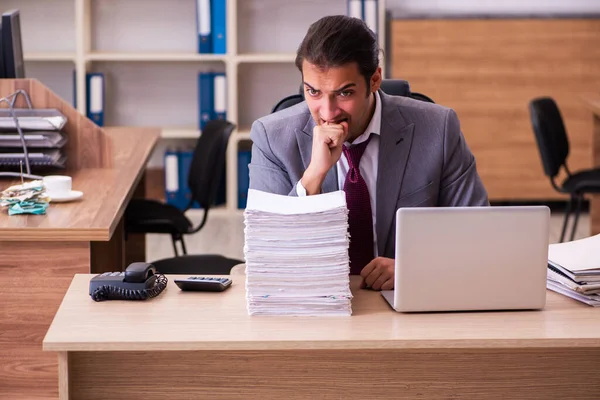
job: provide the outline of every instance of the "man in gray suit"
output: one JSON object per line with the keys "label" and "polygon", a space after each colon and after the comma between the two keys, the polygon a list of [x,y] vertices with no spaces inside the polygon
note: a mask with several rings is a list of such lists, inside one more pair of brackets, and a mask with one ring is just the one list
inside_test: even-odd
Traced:
{"label": "man in gray suit", "polygon": [[343,189],[346,193],[349,215],[351,273],[360,274],[364,279],[363,286],[377,290],[392,289],[394,284],[395,212],[399,207],[474,206],[488,205],[487,193],[477,173],[475,160],[462,135],[456,112],[445,107],[408,98],[387,95],[379,89],[382,79],[376,35],[361,20],[344,16],[330,16],[321,19],[311,25],[297,52],[296,64],[302,75],[306,101],[255,121],[250,132],[253,145],[250,169],[250,188],[283,195],[310,195]]}

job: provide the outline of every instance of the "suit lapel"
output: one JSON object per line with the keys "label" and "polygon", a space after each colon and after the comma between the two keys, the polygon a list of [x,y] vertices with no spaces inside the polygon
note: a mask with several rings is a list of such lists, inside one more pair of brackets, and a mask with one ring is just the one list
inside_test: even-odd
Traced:
{"label": "suit lapel", "polygon": [[406,166],[411,147],[415,123],[407,124],[396,105],[391,104],[386,95],[380,91],[382,102],[382,117],[379,148],[379,155],[376,190],[376,224],[378,248],[379,255],[383,255],[392,223],[395,216],[397,202],[402,184]]}
{"label": "suit lapel", "polygon": [[[312,151],[313,130],[315,123],[313,119],[309,115],[308,119],[303,129],[295,131],[303,164],[303,172],[307,168],[310,163]],[[338,186],[337,169],[335,164],[328,172],[322,185],[322,194],[339,190]]]}

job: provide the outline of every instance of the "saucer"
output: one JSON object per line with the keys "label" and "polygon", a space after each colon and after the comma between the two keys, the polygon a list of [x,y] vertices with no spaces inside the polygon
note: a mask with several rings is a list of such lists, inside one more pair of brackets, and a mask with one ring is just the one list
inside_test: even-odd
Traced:
{"label": "saucer", "polygon": [[82,197],[84,192],[72,190],[67,194],[65,194],[57,195],[53,196],[49,194],[47,195],[51,198],[50,202],[66,202],[78,199]]}

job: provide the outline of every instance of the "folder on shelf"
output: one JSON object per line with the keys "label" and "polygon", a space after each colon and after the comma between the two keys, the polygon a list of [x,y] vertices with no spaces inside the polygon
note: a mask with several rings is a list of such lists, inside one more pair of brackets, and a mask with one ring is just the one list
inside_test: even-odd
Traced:
{"label": "folder on shelf", "polygon": [[[37,131],[41,130],[50,131],[59,131],[63,128],[67,121],[67,119],[61,112],[56,109],[33,109],[33,110],[22,108],[14,110],[19,125],[22,130],[30,130]],[[12,115],[8,109],[0,109],[0,131],[4,131],[15,132],[17,129]]]}
{"label": "folder on shelf", "polygon": [[227,91],[226,78],[225,73],[213,73],[213,79],[214,91],[213,104],[214,114],[213,119],[226,120],[227,98]]}
{"label": "folder on shelf", "polygon": [[212,53],[212,38],[211,15],[211,0],[196,0],[197,12],[196,19],[198,31],[198,52],[203,54]]}
{"label": "folder on shelf", "polygon": [[[31,149],[28,153],[29,164],[32,166],[47,166],[63,168],[65,166],[66,156],[58,149],[45,150],[41,151]],[[0,149],[0,166],[16,166],[25,165],[25,154],[21,151],[13,151],[17,149]]]}
{"label": "folder on shelf", "polygon": [[213,53],[218,54],[227,54],[226,47],[226,6],[227,0],[213,0],[212,5],[212,37]]}
{"label": "folder on shelf", "polygon": [[166,203],[174,206],[181,209],[181,204],[183,203],[179,183],[179,154],[175,151],[167,150],[164,157],[165,173],[165,193]]}
{"label": "folder on shelf", "polygon": [[363,18],[368,27],[376,34],[378,34],[378,0],[364,0]]}
{"label": "folder on shelf", "polygon": [[[193,150],[183,150],[178,153],[179,157],[178,171],[179,183],[179,187],[180,195],[182,200],[178,207],[183,210],[189,205],[192,199],[192,194],[188,184],[188,178],[193,157]],[[195,201],[191,208],[198,208],[201,206]]]}
{"label": "folder on shelf", "polygon": [[214,118],[214,74],[210,72],[203,72],[199,74],[198,81],[198,94],[199,116],[199,122],[201,131],[205,127],[206,123]]}
{"label": "folder on shelf", "polygon": [[363,0],[347,0],[347,15],[351,17],[357,18],[362,20],[363,18]]}
{"label": "folder on shelf", "polygon": [[100,73],[88,73],[86,76],[86,94],[87,98],[86,111],[87,117],[93,121],[99,126],[104,126],[104,107],[105,103],[104,96],[104,74]]}
{"label": "folder on shelf", "polygon": [[[59,148],[63,147],[67,140],[66,136],[60,132],[52,131],[53,132],[43,131],[35,131],[31,132],[24,132],[25,145],[29,148]],[[11,148],[22,148],[22,144],[20,136],[18,133],[0,133],[0,147]]]}

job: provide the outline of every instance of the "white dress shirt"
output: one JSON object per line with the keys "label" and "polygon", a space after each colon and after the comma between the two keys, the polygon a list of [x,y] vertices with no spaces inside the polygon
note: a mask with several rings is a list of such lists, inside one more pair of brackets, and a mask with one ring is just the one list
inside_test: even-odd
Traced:
{"label": "white dress shirt", "polygon": [[[381,127],[381,112],[382,114],[381,99],[379,93],[375,91],[375,109],[372,118],[363,134],[356,138],[352,144],[346,141],[345,146],[351,146],[361,143],[367,140],[372,133],[373,135],[361,158],[359,168],[361,174],[368,188],[370,198],[373,224],[374,252],[375,257],[378,257],[376,226],[376,187],[378,170],[379,138]],[[338,179],[338,188],[343,189],[349,166],[346,156],[342,153],[340,160],[336,163]],[[306,196],[306,190],[299,180],[296,186],[297,196]]]}

